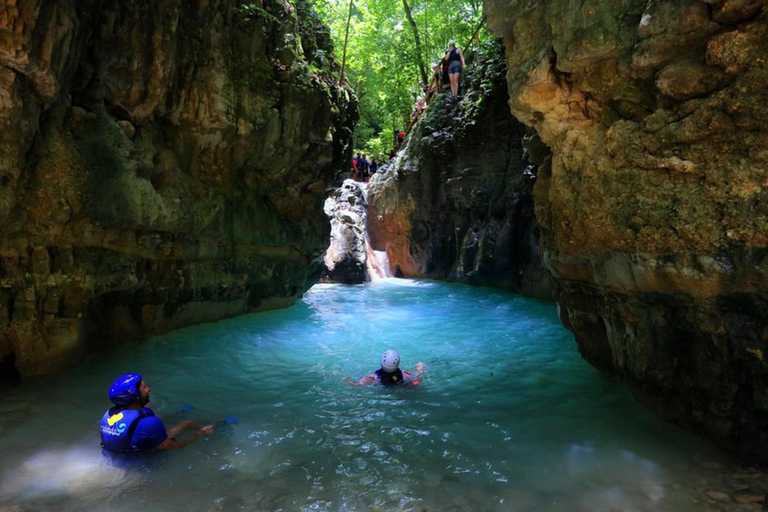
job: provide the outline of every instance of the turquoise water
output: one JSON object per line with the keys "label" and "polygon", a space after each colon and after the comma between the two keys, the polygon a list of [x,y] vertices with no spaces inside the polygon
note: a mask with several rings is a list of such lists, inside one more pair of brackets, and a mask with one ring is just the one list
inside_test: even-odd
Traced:
{"label": "turquoise water", "polygon": [[[573,336],[558,323],[555,305],[487,289],[405,280],[387,280],[363,286],[319,285],[308,292],[302,302],[291,308],[189,328],[89,359],[81,368],[66,375],[32,381],[0,393],[0,505],[17,506],[8,510],[117,511],[391,511],[584,511],[615,510],[628,511],[719,510],[703,493],[710,490],[728,491],[726,476],[733,470],[728,459],[700,439],[663,424],[639,407],[616,379],[603,376],[579,358]],[[184,418],[216,423],[216,434],[178,451],[120,460],[101,454],[97,424],[109,404],[105,394],[113,378],[126,371],[141,372],[152,389],[152,406],[168,427]],[[388,348],[399,350],[403,369],[424,361],[428,372],[419,388],[352,387],[341,380],[346,374],[357,379],[377,369],[380,354]],[[237,415],[237,425],[219,421]]]}

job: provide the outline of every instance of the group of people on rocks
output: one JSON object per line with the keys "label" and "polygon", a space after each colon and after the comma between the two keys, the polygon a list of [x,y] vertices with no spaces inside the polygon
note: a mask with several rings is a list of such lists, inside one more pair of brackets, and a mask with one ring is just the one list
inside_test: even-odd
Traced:
{"label": "group of people on rocks", "polygon": [[367,158],[367,154],[358,152],[352,161],[352,166],[353,178],[358,181],[368,182],[371,176],[377,172],[378,168],[378,164],[376,161],[375,157],[371,156],[370,162]]}
{"label": "group of people on rocks", "polygon": [[412,124],[417,120],[437,94],[445,88],[450,88],[447,97],[449,101],[455,101],[459,96],[459,83],[460,77],[466,66],[464,55],[461,49],[456,46],[454,38],[449,41],[449,47],[445,54],[439,61],[435,60],[432,67],[432,78],[429,85],[422,81],[418,84],[423,94],[417,98],[412,110],[410,118]]}
{"label": "group of people on rocks", "polygon": [[[394,151],[400,148],[407,132],[418,119],[435,96],[445,88],[450,88],[447,97],[449,101],[455,101],[459,96],[459,79],[466,66],[463,52],[456,44],[453,38],[449,42],[449,47],[444,56],[439,60],[434,61],[432,69],[432,79],[429,85],[421,81],[419,86],[423,94],[416,99],[410,116],[408,129],[404,130],[394,129],[394,148],[390,158],[394,155]],[[352,171],[354,180],[367,182],[373,174],[377,172],[378,165],[373,157],[368,161],[365,154],[358,152],[352,161]]]}
{"label": "group of people on rocks", "polygon": [[446,87],[451,88],[447,98],[452,100],[458,98],[459,94],[459,83],[460,77],[466,66],[464,55],[461,48],[457,47],[453,38],[449,42],[449,47],[444,56],[439,60],[434,61],[432,67],[432,78],[429,86],[422,81],[419,85],[424,95],[418,98],[414,111],[418,111],[417,107],[421,101],[425,106],[431,102],[434,97]]}
{"label": "group of people on rocks", "polygon": [[[214,432],[214,425],[199,426],[191,421],[184,421],[167,430],[163,422],[154,413],[150,405],[150,389],[140,374],[128,373],[117,378],[110,387],[108,396],[114,406],[107,410],[102,418],[100,426],[101,445],[107,451],[117,453],[131,453],[169,450],[183,447],[202,437],[210,437]],[[356,386],[377,383],[383,386],[405,385],[415,387],[419,385],[425,371],[424,363],[417,363],[413,372],[400,370],[400,355],[395,350],[388,350],[381,356],[381,368],[357,381],[345,376],[344,381]],[[192,432],[183,439],[178,438],[185,432]]]}

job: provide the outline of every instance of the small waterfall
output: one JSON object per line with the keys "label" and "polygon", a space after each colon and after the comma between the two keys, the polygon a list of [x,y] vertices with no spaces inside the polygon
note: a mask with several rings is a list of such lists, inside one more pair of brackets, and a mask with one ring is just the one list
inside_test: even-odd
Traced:
{"label": "small waterfall", "polygon": [[367,231],[366,230],[365,236],[366,258],[366,266],[368,278],[369,281],[375,281],[381,279],[393,277],[390,267],[386,251],[376,251],[372,248]]}
{"label": "small waterfall", "polygon": [[[390,267],[386,251],[379,251],[373,250],[367,228],[367,217],[366,222],[364,237],[366,256],[366,265],[367,281],[374,281],[393,277]],[[366,205],[368,204],[369,183],[359,183]]]}

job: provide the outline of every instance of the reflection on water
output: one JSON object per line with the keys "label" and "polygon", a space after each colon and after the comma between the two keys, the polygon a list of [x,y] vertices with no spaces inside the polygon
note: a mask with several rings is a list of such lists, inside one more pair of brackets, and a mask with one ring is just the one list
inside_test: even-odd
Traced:
{"label": "reflection on water", "polygon": [[[190,328],[90,359],[80,370],[63,376],[34,380],[0,394],[0,510],[112,511],[243,510],[444,511],[641,511],[728,510],[733,505],[711,498],[759,496],[765,486],[762,475],[738,471],[727,458],[696,437],[660,423],[631,400],[618,381],[601,375],[579,358],[572,336],[557,323],[554,305],[489,290],[418,281],[384,279],[366,286],[317,285],[293,308]],[[142,372],[152,388],[155,412],[169,425],[187,419],[216,423],[216,433],[177,452],[118,458],[101,454],[97,424],[109,404],[105,396],[113,377],[128,371]],[[358,378],[376,369],[381,352],[396,347],[407,370],[420,360],[427,364],[428,374],[418,389],[354,388],[341,381],[345,374]],[[760,505],[740,504],[738,510],[761,510]]]}

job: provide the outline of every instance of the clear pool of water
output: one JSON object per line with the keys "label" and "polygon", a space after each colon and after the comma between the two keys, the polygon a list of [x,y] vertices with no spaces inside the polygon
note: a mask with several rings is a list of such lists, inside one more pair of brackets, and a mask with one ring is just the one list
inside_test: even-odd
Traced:
{"label": "clear pool of water", "polygon": [[[644,511],[719,510],[706,491],[733,492],[735,464],[701,439],[664,424],[634,402],[617,379],[604,376],[579,358],[573,336],[558,323],[555,305],[492,290],[420,281],[386,280],[364,286],[318,285],[295,307],[189,328],[90,358],[80,369],[61,376],[34,380],[0,391],[0,510],[113,511],[454,511]],[[101,453],[97,423],[109,405],[106,392],[113,378],[127,371],[141,372],[151,387],[154,410],[169,426],[186,419],[216,423],[216,434],[180,450],[119,459]],[[381,352],[389,348],[399,350],[404,369],[423,361],[428,372],[419,388],[352,387],[343,381],[345,374],[357,378],[376,370]],[[237,425],[220,421],[237,415]]]}

